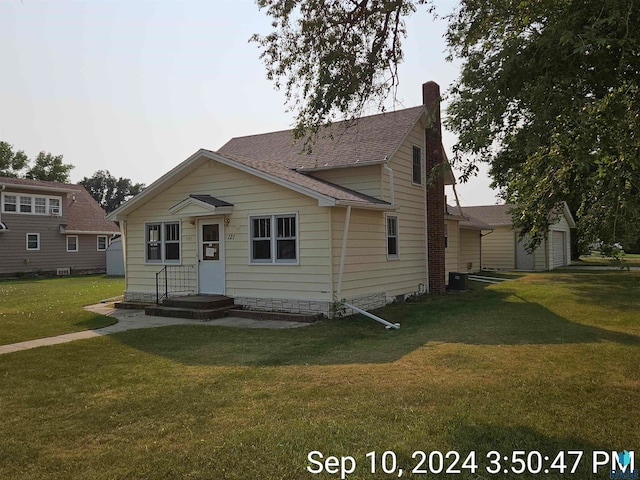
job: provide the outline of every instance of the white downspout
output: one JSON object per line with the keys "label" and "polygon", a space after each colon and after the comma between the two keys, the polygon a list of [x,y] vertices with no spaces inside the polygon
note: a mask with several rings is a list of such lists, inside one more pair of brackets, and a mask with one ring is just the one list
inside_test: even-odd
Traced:
{"label": "white downspout", "polygon": [[383,164],[383,166],[387,171],[389,175],[389,184],[391,205],[395,207],[395,202],[394,181],[394,174],[393,170],[389,167],[387,163]]}
{"label": "white downspout", "polygon": [[337,300],[341,302],[342,296],[342,286],[346,253],[346,252],[351,211],[351,205],[347,205],[343,235],[341,253],[340,263],[339,270],[337,292]]}

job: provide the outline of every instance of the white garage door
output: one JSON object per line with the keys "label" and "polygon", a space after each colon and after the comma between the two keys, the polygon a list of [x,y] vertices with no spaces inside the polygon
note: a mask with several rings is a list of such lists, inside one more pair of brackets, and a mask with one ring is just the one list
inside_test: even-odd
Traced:
{"label": "white garage door", "polygon": [[564,266],[568,264],[567,259],[566,243],[565,240],[566,232],[562,231],[553,231],[553,239],[552,243],[553,247],[553,267],[555,268]]}

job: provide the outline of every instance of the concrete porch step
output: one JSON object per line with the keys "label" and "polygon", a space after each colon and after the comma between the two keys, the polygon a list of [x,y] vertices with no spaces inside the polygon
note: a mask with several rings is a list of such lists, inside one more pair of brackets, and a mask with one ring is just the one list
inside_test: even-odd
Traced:
{"label": "concrete porch step", "polygon": [[163,299],[162,305],[168,307],[174,307],[188,309],[210,310],[225,307],[230,307],[234,305],[234,300],[232,298],[221,295],[188,295],[190,296],[171,297]]}
{"label": "concrete porch step", "polygon": [[201,308],[175,307],[163,305],[153,305],[145,308],[145,314],[151,316],[182,318],[200,320],[208,320],[226,317],[228,314],[230,307],[229,305],[221,306],[214,308]]}
{"label": "concrete porch step", "polygon": [[322,316],[318,314],[299,314],[279,312],[273,312],[242,309],[235,308],[229,310],[228,314],[232,317],[247,318],[257,320],[277,320],[297,322],[312,323],[321,320]]}

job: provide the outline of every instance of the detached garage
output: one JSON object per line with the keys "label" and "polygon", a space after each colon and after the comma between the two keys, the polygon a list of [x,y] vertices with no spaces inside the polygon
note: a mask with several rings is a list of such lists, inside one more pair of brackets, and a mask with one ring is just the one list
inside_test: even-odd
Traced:
{"label": "detached garage", "polygon": [[551,225],[546,239],[531,253],[526,250],[526,239],[518,242],[518,234],[513,227],[510,211],[514,206],[509,204],[484,206],[462,207],[463,214],[475,217],[489,225],[492,230],[483,231],[482,244],[482,268],[492,270],[508,270],[543,271],[569,265],[570,261],[571,228],[575,228],[575,223],[566,203],[564,201],[560,210],[551,214],[555,222]]}

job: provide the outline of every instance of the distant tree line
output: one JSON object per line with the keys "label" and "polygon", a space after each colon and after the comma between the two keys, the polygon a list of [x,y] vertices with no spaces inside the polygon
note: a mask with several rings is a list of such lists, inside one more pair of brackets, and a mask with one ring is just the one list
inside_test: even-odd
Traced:
{"label": "distant tree line", "polygon": [[[22,150],[14,150],[13,145],[0,140],[0,177],[20,178],[65,183],[70,183],[69,173],[75,166],[63,163],[63,156],[41,151],[32,162]],[[146,186],[140,183],[134,183],[129,179],[121,177],[117,178],[112,176],[109,171],[99,170],[90,177],[84,177],[78,184],[84,186],[91,195],[107,213],[114,210],[127,200],[141,192]]]}

